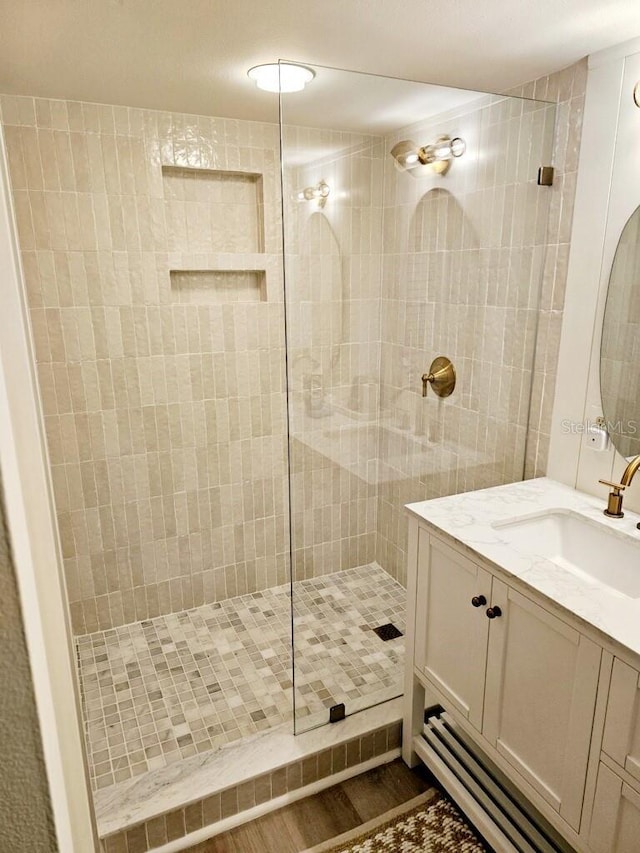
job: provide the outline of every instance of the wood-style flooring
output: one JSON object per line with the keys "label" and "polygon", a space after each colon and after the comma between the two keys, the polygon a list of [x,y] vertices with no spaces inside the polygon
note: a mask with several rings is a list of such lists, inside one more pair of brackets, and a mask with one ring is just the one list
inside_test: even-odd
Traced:
{"label": "wood-style flooring", "polygon": [[418,795],[432,786],[433,780],[423,766],[411,770],[398,758],[391,763],[372,770],[209,840],[190,849],[188,853],[297,853],[341,834],[376,817]]}

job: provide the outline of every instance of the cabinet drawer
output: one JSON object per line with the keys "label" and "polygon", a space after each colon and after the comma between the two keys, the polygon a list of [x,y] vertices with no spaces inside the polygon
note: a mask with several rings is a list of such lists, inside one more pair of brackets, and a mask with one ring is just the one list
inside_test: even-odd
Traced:
{"label": "cabinet drawer", "polygon": [[589,837],[589,845],[593,853],[637,853],[640,848],[640,795],[630,787],[618,776],[605,765],[600,762]]}
{"label": "cabinet drawer", "polygon": [[612,674],[602,748],[605,753],[640,783],[640,673],[620,660],[615,658]]}

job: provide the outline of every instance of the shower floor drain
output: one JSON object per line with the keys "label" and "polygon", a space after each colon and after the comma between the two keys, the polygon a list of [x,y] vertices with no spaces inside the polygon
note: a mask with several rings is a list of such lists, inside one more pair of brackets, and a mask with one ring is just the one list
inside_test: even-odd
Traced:
{"label": "shower floor drain", "polygon": [[374,628],[373,630],[381,640],[386,641],[394,639],[403,636],[402,632],[397,627],[391,623],[385,624]]}

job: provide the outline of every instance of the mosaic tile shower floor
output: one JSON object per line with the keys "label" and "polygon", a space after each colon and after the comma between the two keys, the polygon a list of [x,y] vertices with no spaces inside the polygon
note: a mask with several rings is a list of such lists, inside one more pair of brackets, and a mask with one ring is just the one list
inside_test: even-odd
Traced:
{"label": "mosaic tile shower floor", "polygon": [[[292,720],[292,696],[289,589],[287,585],[76,638],[92,784],[96,789],[105,787]],[[389,621],[405,632],[405,589],[375,563],[299,583],[294,593],[296,636],[296,716],[328,715],[327,708],[339,701],[346,702],[348,711],[401,693],[404,637],[383,642],[372,629]]]}

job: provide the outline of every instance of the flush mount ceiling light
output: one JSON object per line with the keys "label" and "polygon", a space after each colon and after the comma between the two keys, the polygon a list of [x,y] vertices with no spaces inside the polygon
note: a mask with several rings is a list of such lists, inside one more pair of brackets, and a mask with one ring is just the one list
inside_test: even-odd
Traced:
{"label": "flush mount ceiling light", "polygon": [[255,81],[257,87],[265,91],[276,93],[288,93],[300,91],[315,77],[315,73],[310,67],[292,63],[273,63],[254,66],[246,72],[250,78]]}
{"label": "flush mount ceiling light", "polygon": [[400,171],[410,171],[415,175],[422,173],[421,168],[414,172],[419,166],[426,166],[432,171],[441,175],[446,174],[451,166],[453,159],[462,156],[466,150],[466,143],[459,137],[452,138],[444,135],[437,138],[433,144],[418,147],[412,140],[402,140],[395,145],[390,152],[394,159],[397,167]]}

